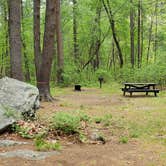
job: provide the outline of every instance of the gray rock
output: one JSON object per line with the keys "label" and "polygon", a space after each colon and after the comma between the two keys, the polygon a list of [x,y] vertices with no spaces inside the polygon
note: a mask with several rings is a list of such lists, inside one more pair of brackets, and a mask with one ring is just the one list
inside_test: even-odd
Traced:
{"label": "gray rock", "polygon": [[26,83],[19,81],[18,80],[6,77],[0,79],[0,104],[11,108],[19,112],[24,113],[32,111],[38,108],[39,106],[39,92],[37,88],[36,87]]}
{"label": "gray rock", "polygon": [[0,147],[6,147],[20,145],[25,145],[30,143],[27,142],[15,141],[11,140],[0,140]]}
{"label": "gray rock", "polygon": [[13,124],[16,120],[17,119],[11,116],[9,116],[11,117],[7,116],[7,110],[6,112],[5,108],[3,108],[0,104],[0,132],[4,131],[7,127]]}
{"label": "gray rock", "polygon": [[90,139],[93,141],[99,141],[103,143],[104,145],[106,143],[105,139],[99,132],[95,131],[93,131],[90,135]]}
{"label": "gray rock", "polygon": [[39,92],[37,88],[36,87],[26,83],[10,78],[6,77],[0,79],[0,132],[10,125],[14,123],[16,120],[21,119],[21,115],[26,116],[33,116],[35,115],[35,111],[38,107],[39,109]]}
{"label": "gray rock", "polygon": [[60,153],[56,151],[50,152],[40,152],[29,150],[15,150],[17,151],[13,151],[2,153],[0,153],[0,157],[8,158],[13,157],[18,157],[31,160],[41,160],[47,158],[45,157],[50,157],[50,156],[59,154]]}

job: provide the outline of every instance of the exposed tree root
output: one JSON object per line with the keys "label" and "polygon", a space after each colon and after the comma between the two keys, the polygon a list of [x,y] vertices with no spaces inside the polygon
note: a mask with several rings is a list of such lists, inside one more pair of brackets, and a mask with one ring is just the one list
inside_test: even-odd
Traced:
{"label": "exposed tree root", "polygon": [[52,102],[56,99],[54,98],[50,95],[51,94],[45,93],[47,94],[43,93],[45,94],[40,94],[40,101],[45,102]]}

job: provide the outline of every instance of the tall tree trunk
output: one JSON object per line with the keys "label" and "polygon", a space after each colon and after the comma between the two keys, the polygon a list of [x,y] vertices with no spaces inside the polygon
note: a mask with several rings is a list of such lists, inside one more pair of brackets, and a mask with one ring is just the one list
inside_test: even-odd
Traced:
{"label": "tall tree trunk", "polygon": [[137,60],[138,66],[139,69],[140,67],[140,61],[141,47],[141,32],[140,34],[141,30],[141,0],[138,0],[138,42],[137,46],[138,52],[137,56],[138,60],[137,58],[138,62]]}
{"label": "tall tree trunk", "polygon": [[74,60],[76,64],[77,64],[79,56],[79,49],[77,37],[77,0],[73,0],[73,45],[74,49],[73,47]]}
{"label": "tall tree trunk", "polygon": [[63,83],[64,80],[63,79],[64,63],[63,48],[62,34],[61,29],[61,23],[60,19],[61,21],[60,8],[60,0],[56,0],[56,30],[57,46],[57,82],[59,83]]}
{"label": "tall tree trunk", "polygon": [[121,69],[123,66],[123,57],[121,49],[119,42],[117,38],[115,27],[115,23],[112,12],[109,2],[109,0],[105,1],[107,2],[107,6],[104,0],[102,0],[102,2],[108,17],[112,31],[113,38],[118,51],[118,53],[120,64]]}
{"label": "tall tree trunk", "polygon": [[9,57],[9,40],[8,25],[8,15],[7,6],[7,2],[5,2],[2,4],[3,6],[2,10],[3,9],[2,13],[3,15],[3,23],[2,23],[4,27],[4,40],[3,44],[4,42],[2,49],[3,47],[2,52],[2,67],[1,69],[2,73],[1,71],[2,76],[10,76],[10,67],[7,62]]}
{"label": "tall tree trunk", "polygon": [[46,12],[45,25],[44,38],[42,55],[42,59],[41,63],[39,76],[37,84],[38,90],[39,88],[40,98],[41,100],[45,100],[50,101],[53,99],[50,93],[50,83],[51,69],[54,52],[54,42],[55,38],[56,20],[56,0],[47,0],[46,3]]}
{"label": "tall tree trunk", "polygon": [[8,0],[9,16],[9,35],[10,51],[10,55],[11,73],[11,77],[12,77],[19,80],[23,80],[22,64],[21,57],[21,45],[22,47],[21,40],[21,0]]}
{"label": "tall tree trunk", "polygon": [[154,50],[155,55],[154,56],[154,62],[156,62],[157,54],[157,50],[158,44],[157,46],[158,42],[157,44],[158,40],[158,34],[157,36],[158,32],[158,0],[156,0],[155,9],[155,37]]}
{"label": "tall tree trunk", "polygon": [[113,65],[113,69],[115,73],[115,46],[113,38],[112,40],[112,46],[111,55],[109,68],[111,68]]}
{"label": "tall tree trunk", "polygon": [[33,22],[34,28],[33,26],[34,38],[34,55],[35,63],[36,77],[38,83],[39,79],[38,81],[39,76],[41,61],[41,53],[40,38],[40,0],[33,0],[33,7],[34,5],[33,9],[34,7],[33,11],[34,9],[33,14]]}
{"label": "tall tree trunk", "polygon": [[98,2],[98,3],[96,11],[96,16],[95,20],[97,28],[97,32],[96,35],[97,33],[97,38],[95,42],[95,54],[96,58],[95,59],[95,63],[94,70],[97,69],[99,69],[100,61],[100,53],[101,39],[101,29],[100,25],[101,19],[101,11],[102,7],[100,1],[100,0]]}
{"label": "tall tree trunk", "polygon": [[141,26],[140,24],[141,31],[140,29],[141,33],[140,31],[141,35],[140,33],[141,37],[141,47],[140,60],[140,68],[142,64],[143,55],[144,45],[144,24],[143,13],[143,9],[142,0],[141,1]]}
{"label": "tall tree trunk", "polygon": [[134,62],[135,60],[134,51],[135,53],[134,48],[135,48],[134,45],[134,11],[133,4],[133,0],[130,0],[131,5],[130,10],[130,50],[131,64],[133,69],[134,67]]}
{"label": "tall tree trunk", "polygon": [[151,15],[151,19],[149,31],[148,45],[147,56],[147,65],[149,62],[149,55],[151,43],[152,33],[153,23],[153,19]]}
{"label": "tall tree trunk", "polygon": [[99,68],[100,60],[100,47],[102,42],[101,39],[101,29],[100,25],[101,13],[101,6],[102,8],[100,1],[101,0],[96,1],[97,5],[96,6],[96,15],[94,19],[94,24],[93,22],[92,26],[91,35],[92,33],[91,39],[91,43],[89,51],[89,55],[90,59],[92,57],[91,65],[92,65],[94,71]]}
{"label": "tall tree trunk", "polygon": [[25,37],[24,30],[25,32],[25,26],[23,21],[25,20],[23,20],[24,18],[23,3],[23,1],[21,0],[21,11],[22,25],[22,35],[21,39],[23,48],[24,61],[25,71],[25,80],[29,82],[30,82],[31,78],[30,77],[29,62],[27,54],[27,50],[26,46]]}

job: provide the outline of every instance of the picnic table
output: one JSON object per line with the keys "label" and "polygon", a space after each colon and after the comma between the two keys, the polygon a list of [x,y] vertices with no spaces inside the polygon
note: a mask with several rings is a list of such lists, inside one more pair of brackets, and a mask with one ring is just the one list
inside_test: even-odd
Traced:
{"label": "picnic table", "polygon": [[125,97],[126,92],[130,93],[130,96],[132,96],[132,93],[135,92],[146,92],[146,94],[147,96],[149,92],[155,93],[154,94],[156,97],[158,92],[159,94],[159,90],[157,88],[156,90],[156,85],[158,84],[154,83],[124,83],[124,88],[122,88],[123,94]]}

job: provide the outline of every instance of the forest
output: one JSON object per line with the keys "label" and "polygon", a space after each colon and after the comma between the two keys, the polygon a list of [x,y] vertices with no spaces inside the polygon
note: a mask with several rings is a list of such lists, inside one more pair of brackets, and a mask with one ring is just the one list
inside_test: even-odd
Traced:
{"label": "forest", "polygon": [[166,2],[163,0],[104,0],[61,0],[63,1],[49,0],[46,1],[42,0],[15,0],[11,1],[1,0],[0,5],[0,77],[9,76],[32,83],[37,85],[42,96],[48,99],[51,99],[49,90],[50,86],[69,86],[75,84],[82,84],[83,86],[94,85],[98,82],[98,76],[104,77],[105,82],[154,82],[161,85],[166,85],[166,65],[165,20],[166,15],[165,10]]}
{"label": "forest", "polygon": [[7,166],[15,165],[30,166],[103,166],[165,166],[166,160],[166,62],[166,0],[0,0],[0,165]]}

